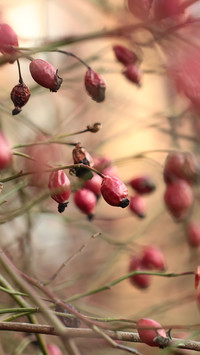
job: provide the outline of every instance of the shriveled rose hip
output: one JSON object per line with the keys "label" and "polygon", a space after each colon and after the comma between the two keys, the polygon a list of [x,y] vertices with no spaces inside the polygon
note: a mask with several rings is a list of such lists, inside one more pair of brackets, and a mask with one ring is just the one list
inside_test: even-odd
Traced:
{"label": "shriveled rose hip", "polygon": [[[141,341],[150,346],[154,346],[165,347],[167,346],[169,342],[169,338],[167,336],[165,331],[158,322],[148,318],[140,318],[136,323],[136,324]],[[157,328],[155,329],[149,329],[151,328]]]}
{"label": "shriveled rose hip", "polygon": [[132,212],[140,218],[145,218],[146,216],[147,210],[147,206],[146,201],[142,196],[138,195],[135,195],[130,197],[130,203],[129,207],[131,211]]}
{"label": "shriveled rose hip", "polygon": [[15,115],[21,112],[21,108],[27,103],[31,95],[29,88],[23,83],[20,83],[14,87],[11,92],[11,99],[13,102],[15,107],[12,112],[13,115]]}
{"label": "shriveled rose hip", "polygon": [[0,170],[3,169],[7,168],[11,163],[12,157],[11,149],[8,143],[6,138],[3,133],[4,132],[0,132]]}
{"label": "shriveled rose hip", "polygon": [[48,343],[50,344],[47,344],[47,348],[49,355],[61,355],[63,354],[59,348],[58,347],[58,346],[52,343]]}
{"label": "shriveled rose hip", "polygon": [[101,189],[101,193],[104,199],[109,205],[114,206],[118,206],[123,208],[127,207],[129,203],[128,196],[128,192],[127,188],[123,182],[119,179],[117,177],[105,175],[102,181]]}
{"label": "shriveled rose hip", "polygon": [[[81,164],[86,165],[92,167],[95,165],[91,156],[84,147],[82,147],[80,143],[77,143],[75,147],[72,152],[72,156],[73,158],[74,164]],[[78,168],[74,168],[75,173],[77,177],[80,177],[86,180],[91,179],[93,175],[92,171],[83,167],[76,167]]]}
{"label": "shriveled rose hip", "polygon": [[130,64],[134,64],[137,60],[137,57],[135,53],[129,49],[121,45],[115,45],[114,47],[113,45],[113,50],[118,61],[125,65],[126,66]]}
{"label": "shriveled rose hip", "polygon": [[188,222],[186,229],[186,234],[187,240],[190,246],[192,247],[196,247],[200,246],[200,222],[194,220],[190,220],[192,221]]}
{"label": "shriveled rose hip", "polygon": [[129,183],[134,190],[138,192],[136,193],[143,194],[147,194],[152,192],[156,189],[156,185],[155,184],[151,178],[147,176],[137,176],[139,177],[132,178]]}
{"label": "shriveled rose hip", "polygon": [[17,35],[10,25],[3,23],[5,24],[0,24],[0,50],[2,54],[11,54],[11,55],[16,53],[16,49],[12,47],[17,47],[18,45],[18,37]]}
{"label": "shriveled rose hip", "polygon": [[166,265],[163,253],[162,252],[158,247],[154,246],[146,246],[143,251],[143,254],[141,260],[144,266],[148,269],[165,270]]}
{"label": "shriveled rose hip", "polygon": [[47,62],[41,59],[36,59],[30,62],[30,72],[33,79],[40,85],[44,87],[49,89],[53,92],[57,92],[61,85],[63,80],[58,76],[57,71],[54,67],[54,66]]}
{"label": "shriveled rose hip", "polygon": [[169,153],[165,161],[164,169],[163,173],[165,182],[170,183],[176,180],[176,179],[180,179],[185,180],[191,184],[195,183],[197,180],[199,176],[200,172],[200,168],[199,163],[196,158],[194,154],[187,152],[181,152],[177,153],[175,152],[173,153]]}
{"label": "shriveled rose hip", "polygon": [[[151,283],[152,279],[151,275],[143,274],[145,275],[140,274],[142,275],[137,274],[139,275],[134,275],[129,278],[131,283],[139,288],[144,289],[149,287]],[[140,271],[145,270],[145,267],[141,259],[135,256],[133,256],[130,262],[129,268],[129,272],[136,271]]]}
{"label": "shriveled rose hip", "polygon": [[91,220],[93,217],[94,210],[96,206],[97,201],[96,197],[94,193],[88,189],[84,188],[83,188],[79,190],[77,190],[74,194],[74,200],[75,204],[83,213],[87,215],[89,220]]}
{"label": "shriveled rose hip", "polygon": [[96,73],[93,69],[89,68],[88,69],[85,75],[85,87],[87,92],[92,99],[97,102],[101,102],[104,101],[105,97],[106,84],[104,80],[100,74]]}
{"label": "shriveled rose hip", "polygon": [[67,202],[71,193],[71,185],[69,180],[67,176],[63,170],[57,170],[59,171],[52,172],[49,177],[49,181],[48,186],[52,199],[54,199],[58,204],[58,210],[61,214],[64,210],[68,203]]}
{"label": "shriveled rose hip", "polygon": [[181,220],[185,218],[188,214],[192,206],[194,201],[194,197],[192,188],[191,187],[186,181],[182,180],[176,180],[176,181],[168,185],[165,192],[164,196],[164,200],[167,207],[169,211],[177,220]]}
{"label": "shriveled rose hip", "polygon": [[135,16],[143,20],[147,19],[148,18],[151,7],[153,0],[128,0],[127,5],[130,12]]}

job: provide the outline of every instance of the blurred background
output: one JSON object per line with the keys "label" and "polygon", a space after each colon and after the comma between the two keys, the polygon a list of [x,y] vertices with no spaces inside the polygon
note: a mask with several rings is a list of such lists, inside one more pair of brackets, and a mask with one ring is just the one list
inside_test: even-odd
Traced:
{"label": "blurred background", "polygon": [[[0,18],[2,23],[8,23],[18,35],[20,48],[32,48],[47,42],[55,41],[74,36],[77,40],[69,45],[62,46],[63,50],[71,51],[82,58],[97,72],[102,75],[107,84],[106,99],[103,103],[96,103],[88,96],[84,87],[85,68],[72,58],[58,53],[38,53],[33,56],[48,61],[56,67],[63,79],[62,88],[55,94],[37,85],[29,73],[29,59],[21,58],[20,63],[24,81],[31,91],[31,99],[18,116],[12,116],[13,105],[10,99],[10,92],[18,82],[17,65],[8,63],[0,67],[0,103],[1,127],[11,146],[21,145],[45,138],[84,130],[87,125],[97,122],[102,123],[102,128],[97,134],[89,133],[68,137],[66,141],[72,143],[80,142],[92,156],[101,156],[111,159],[117,176],[127,184],[136,175],[147,174],[155,181],[156,191],[145,198],[147,205],[147,216],[143,219],[138,218],[129,208],[121,209],[109,206],[101,197],[98,201],[93,221],[88,221],[87,217],[77,209],[71,195],[69,205],[63,215],[57,214],[57,204],[49,197],[26,212],[1,224],[1,246],[16,265],[43,281],[48,280],[61,264],[78,250],[95,233],[102,233],[99,237],[90,241],[87,247],[68,265],[63,269],[49,287],[65,301],[74,295],[100,287],[129,272],[130,258],[147,245],[156,245],[163,251],[167,267],[166,271],[176,273],[194,270],[199,262],[199,249],[190,249],[186,240],[184,223],[176,223],[166,209],[163,199],[165,184],[163,180],[163,165],[168,152],[173,149],[194,152],[198,157],[199,145],[198,114],[191,109],[189,100],[176,92],[174,85],[165,72],[168,59],[167,45],[172,56],[182,45],[181,40],[172,35],[165,42],[151,43],[152,35],[145,29],[122,36],[98,36],[82,41],[81,36],[139,23],[139,19],[129,12],[123,0],[59,0],[7,1],[0,1]],[[86,314],[102,317],[128,318],[134,320],[147,316],[165,325],[190,325],[200,322],[193,277],[169,278],[153,277],[150,287],[144,290],[136,287],[126,280],[106,291],[71,302],[77,309]],[[2,221],[14,211],[21,209],[42,192],[41,188],[27,185],[21,195],[23,179],[4,183],[1,201],[8,201],[1,205]],[[112,48],[117,44],[125,45],[137,54],[142,75],[140,87],[124,77],[122,64],[117,61]],[[12,344],[10,340],[10,334],[0,334],[2,354],[40,354],[39,350],[30,344],[20,353],[19,346],[24,338],[23,334],[12,333]],[[38,157],[44,150],[50,162],[55,153],[54,166],[72,164],[72,147],[68,145],[54,144],[38,151]],[[77,344],[82,354],[113,354],[124,351],[113,350],[105,343],[99,341],[78,339]],[[13,172],[27,169],[27,162],[25,158],[15,156],[13,160]],[[144,354],[165,354],[166,350],[156,350],[137,343],[136,348]],[[195,204],[192,213],[199,219],[199,192],[197,188]],[[12,299],[2,294],[1,308],[12,306]],[[187,10],[187,16],[198,16],[198,3]],[[189,326],[187,336],[193,339],[200,334]],[[62,349],[60,340],[45,336],[47,342],[53,341]],[[195,27],[192,35],[198,40],[199,28]],[[9,171],[1,173],[2,178],[12,175]],[[180,34],[189,39],[192,32]],[[28,153],[26,148],[14,150]],[[129,187],[129,196],[133,195],[133,190]],[[67,174],[74,183],[76,179]],[[173,336],[177,336],[177,331],[172,331]]]}

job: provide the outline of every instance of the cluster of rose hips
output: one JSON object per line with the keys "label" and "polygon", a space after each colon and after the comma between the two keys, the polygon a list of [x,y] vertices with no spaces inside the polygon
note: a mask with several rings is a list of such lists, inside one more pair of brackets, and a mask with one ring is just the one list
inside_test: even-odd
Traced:
{"label": "cluster of rose hips", "polygon": [[[153,270],[164,271],[166,268],[166,264],[163,253],[162,252],[158,247],[154,246],[148,246],[144,247],[141,253],[137,255],[132,256],[130,261],[129,268],[129,272],[138,271],[149,271]],[[149,287],[151,283],[152,279],[152,276],[147,274],[137,274],[130,277],[130,282],[135,286],[141,289],[144,289]]]}

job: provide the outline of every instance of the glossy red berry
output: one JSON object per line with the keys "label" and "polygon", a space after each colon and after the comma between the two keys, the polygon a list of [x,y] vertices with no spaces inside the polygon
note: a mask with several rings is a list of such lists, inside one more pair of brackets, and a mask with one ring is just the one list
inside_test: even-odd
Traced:
{"label": "glossy red berry", "polygon": [[167,207],[170,212],[173,216],[175,218],[181,220],[185,218],[188,214],[192,206],[194,201],[194,197],[193,192],[191,187],[186,181],[182,180],[176,180],[176,181],[168,185],[167,186],[164,196],[164,200]]}
{"label": "glossy red berry", "polygon": [[2,54],[11,54],[11,55],[16,53],[16,49],[12,47],[17,47],[18,45],[18,37],[17,35],[10,25],[6,24],[0,24],[0,50]]}
{"label": "glossy red berry", "polygon": [[148,18],[151,7],[153,0],[128,0],[127,5],[130,12],[135,16],[143,20],[147,19]]}
{"label": "glossy red berry", "polygon": [[63,80],[58,76],[57,71],[51,64],[41,59],[36,59],[30,62],[30,72],[33,79],[40,85],[44,87],[49,89],[53,92],[57,92],[61,85]]}
{"label": "glossy red berry", "polygon": [[59,348],[58,347],[58,346],[52,343],[48,343],[50,344],[47,344],[47,348],[49,355],[61,355],[63,354]]}
{"label": "glossy red berry", "polygon": [[191,184],[192,184],[197,181],[200,171],[199,163],[196,158],[194,154],[186,152],[181,153],[183,152],[178,153],[174,152],[169,154],[168,155],[165,162],[163,174],[164,175],[164,179],[166,183],[170,183],[178,179],[180,179],[185,180]]}
{"label": "glossy red berry", "polygon": [[129,207],[132,212],[140,218],[145,218],[146,216],[147,211],[147,207],[146,200],[141,196],[139,195],[135,195],[130,197],[130,203]]}
{"label": "glossy red berry", "polygon": [[167,346],[169,342],[169,338],[167,336],[165,331],[158,322],[148,318],[140,318],[136,323],[136,327],[137,325],[139,335],[142,342],[150,346],[156,346],[163,347]]}
{"label": "glossy red berry", "polygon": [[129,64],[126,68],[124,72],[123,73],[128,80],[138,85],[140,85],[142,74],[142,73],[139,68],[140,67],[138,67],[134,64]]}
{"label": "glossy red berry", "polygon": [[21,108],[27,103],[31,95],[30,91],[27,86],[23,83],[20,83],[14,87],[11,92],[11,99],[13,102],[15,107],[12,112],[13,115],[15,115],[21,112]]}
{"label": "glossy red berry", "polygon": [[158,247],[154,246],[146,246],[143,251],[143,254],[141,259],[142,263],[146,268],[151,270],[152,269],[161,270],[161,271],[165,270],[166,265],[163,253],[162,252]]}
{"label": "glossy red berry", "polygon": [[7,140],[2,132],[0,132],[0,170],[3,169],[7,168],[11,163],[12,159],[12,156],[11,149],[7,141]]}
{"label": "glossy red berry", "polygon": [[52,199],[53,199],[59,204],[58,206],[58,210],[61,214],[64,210],[68,203],[67,202],[71,193],[71,185],[69,180],[67,176],[63,170],[57,170],[59,171],[52,172],[49,177],[49,181],[48,186]]}
{"label": "glossy red berry", "polygon": [[193,220],[191,220],[187,225],[186,230],[186,234],[187,240],[190,246],[195,248],[196,247],[200,246],[200,222]]}
{"label": "glossy red berry", "polygon": [[89,220],[93,218],[93,213],[96,206],[97,200],[95,194],[90,190],[85,188],[81,188],[83,189],[77,190],[74,194],[74,200],[75,204],[83,213],[87,215]]}
{"label": "glossy red berry", "polygon": [[95,194],[97,198],[100,196],[101,190],[102,177],[97,174],[94,174],[92,178],[89,180],[88,180],[84,183],[84,187],[90,190]]}
{"label": "glossy red berry", "polygon": [[104,199],[109,205],[114,206],[118,206],[124,208],[128,206],[129,202],[128,197],[128,192],[127,188],[123,182],[115,176],[111,176],[105,175],[102,181],[101,189],[101,193]]}
{"label": "glossy red berry", "polygon": [[184,2],[181,0],[155,0],[154,5],[155,18],[159,20],[169,17],[172,17],[179,14],[185,10],[182,10],[181,8],[181,4]]}
{"label": "glossy red berry", "polygon": [[93,69],[89,68],[88,69],[85,75],[85,87],[87,92],[92,99],[97,102],[101,102],[104,101],[105,97],[106,84],[104,80],[100,74],[96,73]]}
{"label": "glossy red berry", "polygon": [[[138,275],[134,275],[129,278],[131,283],[135,286],[142,289],[148,288],[150,286],[152,279],[151,275],[139,274]],[[131,259],[129,267],[129,272],[136,271],[141,271],[146,269],[141,259],[135,256]]]}
{"label": "glossy red berry", "polygon": [[129,49],[121,45],[115,45],[114,47],[113,45],[113,50],[118,61],[125,65],[126,66],[130,64],[134,64],[137,60],[137,57],[135,53]]}
{"label": "glossy red berry", "polygon": [[137,193],[142,194],[147,194],[152,192],[156,189],[156,185],[155,184],[151,178],[147,176],[140,176],[138,177],[132,178],[129,183],[131,186]]}

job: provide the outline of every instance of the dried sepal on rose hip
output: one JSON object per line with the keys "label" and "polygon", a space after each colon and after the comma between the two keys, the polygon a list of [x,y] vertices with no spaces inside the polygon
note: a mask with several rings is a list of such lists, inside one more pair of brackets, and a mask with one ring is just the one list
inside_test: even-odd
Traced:
{"label": "dried sepal on rose hip", "polygon": [[13,102],[15,107],[12,111],[12,115],[16,115],[21,112],[21,108],[27,103],[31,95],[29,88],[23,83],[19,83],[13,88],[10,95],[11,97],[12,102]]}
{"label": "dried sepal on rose hip", "polygon": [[135,195],[130,197],[130,202],[129,207],[132,213],[133,213],[140,218],[144,218],[146,217],[147,209],[147,205],[146,201],[142,196],[138,195]]}
{"label": "dried sepal on rose hip", "polygon": [[[17,51],[14,47],[18,47],[18,37],[17,35],[10,25],[3,23],[4,24],[0,24],[0,51],[3,55],[4,54],[14,55]],[[10,60],[10,63],[13,63],[13,60]]]}
{"label": "dried sepal on rose hip", "polygon": [[[72,156],[73,158],[74,164],[82,164],[87,166],[92,167],[95,165],[91,156],[86,150],[84,147],[82,147],[80,143],[77,143],[75,147],[72,152]],[[74,170],[77,177],[79,177],[83,178],[85,180],[91,179],[93,175],[92,171],[89,170],[89,169],[82,167],[78,167],[71,170],[70,171],[72,174]]]}
{"label": "dried sepal on rose hip", "polygon": [[51,173],[49,177],[48,187],[50,191],[51,196],[58,204],[58,210],[60,213],[64,212],[64,211],[68,204],[68,200],[71,193],[71,184],[67,176],[63,170],[59,170]]}
{"label": "dried sepal on rose hip", "polygon": [[74,202],[77,207],[85,214],[87,215],[89,220],[91,220],[94,216],[94,211],[96,206],[97,200],[96,195],[90,190],[85,188],[81,188],[83,189],[77,190],[74,194]]}
{"label": "dried sepal on rose hip", "polygon": [[189,213],[194,201],[194,196],[193,191],[190,185],[184,180],[177,180],[166,186],[167,187],[164,196],[164,200],[167,208],[174,218],[178,221],[180,221],[187,217],[188,213]]}
{"label": "dried sepal on rose hip", "polygon": [[85,75],[85,87],[88,94],[93,100],[99,103],[103,101],[104,101],[105,97],[106,84],[102,76],[89,67]]}
{"label": "dried sepal on rose hip", "polygon": [[136,323],[137,328],[141,341],[146,344],[150,346],[164,348],[168,346],[170,341],[170,340],[165,331],[159,323],[151,319],[147,318],[140,318]]}
{"label": "dried sepal on rose hip", "polygon": [[139,67],[134,64],[128,64],[123,72],[124,76],[130,81],[140,86],[141,84],[142,73]]}
{"label": "dried sepal on rose hip", "polygon": [[126,66],[130,64],[134,64],[136,63],[138,59],[136,54],[133,51],[122,45],[114,45],[113,48],[114,53],[117,60]]}
{"label": "dried sepal on rose hip", "polygon": [[12,154],[11,149],[6,138],[3,133],[3,132],[0,131],[0,170],[7,168],[11,164],[12,158]]}
{"label": "dried sepal on rose hip", "polygon": [[156,190],[156,186],[154,182],[151,177],[147,176],[140,176],[132,178],[129,182],[130,186],[139,194],[148,194]]}
{"label": "dried sepal on rose hip", "polygon": [[103,177],[103,178],[101,186],[101,193],[104,199],[108,204],[112,206],[116,206],[124,208],[128,206],[129,205],[128,194],[128,190],[126,186],[121,180],[114,176],[109,176],[107,175]]}
{"label": "dried sepal on rose hip", "polygon": [[[130,279],[131,284],[139,288],[140,289],[145,289],[149,287],[151,283],[152,279],[152,276],[147,274],[140,274],[136,275],[130,276],[129,281]],[[133,256],[130,261],[129,268],[129,272],[136,271],[145,271],[146,269],[145,265],[143,264],[142,259],[136,256]]]}
{"label": "dried sepal on rose hip", "polygon": [[127,2],[128,10],[135,16],[143,20],[147,19],[149,15],[153,0],[128,0]]}
{"label": "dried sepal on rose hip", "polygon": [[32,77],[39,85],[49,89],[49,90],[53,92],[57,92],[59,89],[63,81],[63,79],[58,76],[58,70],[56,70],[54,66],[47,62],[41,59],[36,59],[31,61],[29,68],[30,68],[30,72]]}

